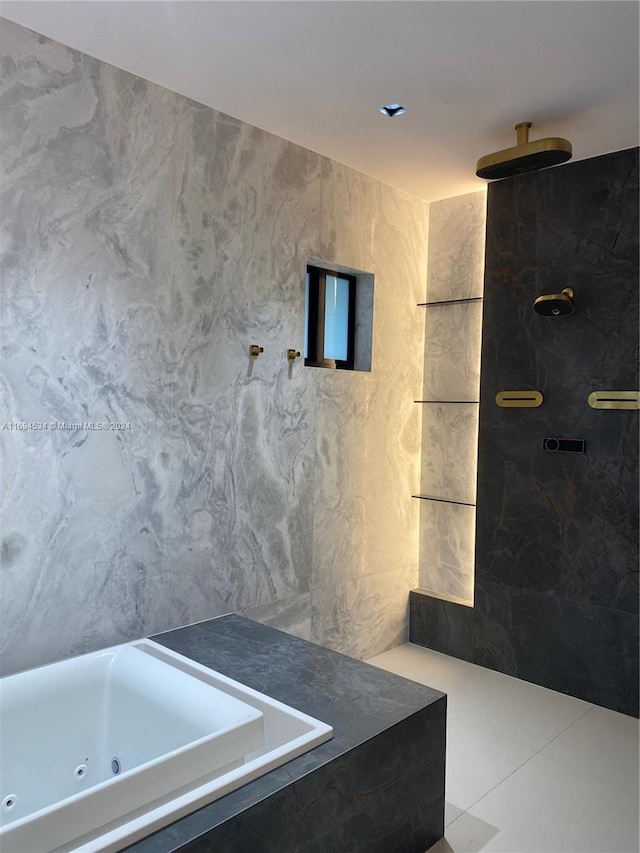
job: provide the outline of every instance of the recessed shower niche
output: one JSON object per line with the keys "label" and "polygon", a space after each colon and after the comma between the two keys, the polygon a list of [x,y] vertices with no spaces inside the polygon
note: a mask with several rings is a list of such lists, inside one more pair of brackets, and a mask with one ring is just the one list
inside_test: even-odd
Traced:
{"label": "recessed shower niche", "polygon": [[415,401],[422,409],[421,479],[419,492],[413,496],[420,500],[420,533],[419,592],[473,606],[477,450],[486,194],[484,190],[479,192],[430,204],[427,299],[417,307],[425,311],[424,383],[420,398]]}

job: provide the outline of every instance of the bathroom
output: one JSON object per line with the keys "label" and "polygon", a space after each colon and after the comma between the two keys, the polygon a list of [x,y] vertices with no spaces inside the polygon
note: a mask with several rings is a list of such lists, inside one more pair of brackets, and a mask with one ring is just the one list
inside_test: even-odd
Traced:
{"label": "bathroom", "polygon": [[[409,637],[409,591],[441,582],[428,563],[425,502],[410,497],[427,489],[423,478],[451,464],[441,420],[429,433],[429,448],[441,443],[442,457],[424,465],[424,382],[436,374],[434,336],[425,335],[434,277],[452,268],[473,287],[461,297],[482,297],[487,184],[474,176],[475,160],[489,151],[515,144],[513,123],[533,116],[508,113],[492,135],[482,126],[465,181],[408,192],[301,145],[258,129],[267,121],[240,122],[222,95],[153,84],[120,68],[116,56],[67,49],[74,26],[87,34],[110,33],[125,57],[133,51],[116,17],[96,19],[91,4],[3,4],[2,44],[8,96],[3,105],[6,207],[11,220],[2,284],[3,423],[122,424],[121,429],[2,430],[2,672],[7,674],[235,612],[364,661],[400,647]],[[633,675],[637,604],[626,570],[633,542],[625,512],[617,507],[622,526],[614,549],[597,548],[598,559],[622,560],[598,585],[617,589],[600,600],[579,575],[568,592],[552,582],[540,591],[475,557],[476,572],[486,571],[483,646],[495,655],[478,658],[465,639],[483,633],[468,623],[474,610],[443,598],[412,593],[412,640],[437,652],[516,675],[518,659],[495,612],[512,588],[528,592],[517,599],[523,625],[535,623],[540,599],[591,605],[610,649],[593,640],[594,683],[606,673],[621,693]],[[588,416],[637,418],[633,412],[590,412],[585,398],[598,388],[638,388],[623,375],[581,375],[575,354],[594,346],[588,330],[632,302],[603,271],[607,299],[597,306],[577,274],[574,313],[570,318],[542,318],[532,304],[541,293],[561,291],[568,282],[532,277],[517,281],[518,302],[508,302],[522,326],[499,316],[510,339],[529,334],[557,360],[561,383],[554,385],[553,363],[533,361],[530,349],[508,353],[510,364],[526,361],[529,373],[509,377],[546,394],[532,421],[516,421],[536,424],[536,436],[575,435]],[[315,370],[286,355],[303,347],[304,268],[311,257],[374,276],[372,371]],[[576,145],[576,161],[548,172],[565,174],[591,158],[600,200],[608,197],[597,157],[637,147],[637,121],[607,147],[590,148],[589,103],[574,105],[585,129],[567,129],[566,105],[549,103],[531,136],[566,136]],[[554,658],[563,631],[547,634],[545,620],[525,682]],[[451,110],[468,109],[469,92],[447,85],[444,72],[436,95]],[[376,113],[386,96],[370,105],[385,140],[416,111],[390,119]],[[588,220],[602,213],[579,198],[564,236],[568,248],[581,213]],[[479,429],[496,436],[505,412],[493,405]],[[586,523],[574,535],[601,543],[603,527]],[[543,684],[611,709],[604,697]],[[566,323],[584,320],[580,345],[572,346]],[[569,396],[577,414],[569,426],[558,401]],[[478,532],[486,536],[488,521],[479,500]],[[506,34],[517,5],[501,12]],[[456,58],[448,49],[439,56],[445,71]],[[525,574],[536,550],[517,564]],[[247,355],[252,343],[264,348],[257,358]],[[637,74],[629,89],[637,108]],[[477,382],[477,362],[464,369]],[[470,523],[456,537],[474,536]],[[466,557],[465,582],[474,580]],[[345,21],[349,4],[336,4]],[[595,637],[581,624],[577,636]],[[615,4],[622,15],[634,4]],[[579,620],[573,610],[562,625]]]}

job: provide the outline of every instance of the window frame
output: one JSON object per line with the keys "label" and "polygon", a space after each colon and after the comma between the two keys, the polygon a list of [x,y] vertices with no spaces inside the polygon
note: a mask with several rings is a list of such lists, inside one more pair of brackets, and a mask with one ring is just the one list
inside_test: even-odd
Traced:
{"label": "window frame", "polygon": [[[333,369],[354,370],[355,357],[356,298],[357,276],[308,264],[305,271],[309,276],[309,299],[305,307],[307,327],[307,350],[304,361],[304,365]],[[347,328],[347,358],[343,360],[324,358],[324,341],[326,301],[326,275],[348,281],[349,288]]]}

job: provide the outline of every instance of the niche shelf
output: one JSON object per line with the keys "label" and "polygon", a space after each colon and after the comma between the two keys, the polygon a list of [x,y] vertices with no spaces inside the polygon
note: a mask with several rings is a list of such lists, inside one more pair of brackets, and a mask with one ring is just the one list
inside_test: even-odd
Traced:
{"label": "niche shelf", "polygon": [[459,501],[446,498],[432,496],[419,494],[413,494],[412,497],[417,499],[458,505],[465,506],[469,506],[473,507],[477,505],[475,503]]}
{"label": "niche shelf", "polygon": [[460,299],[425,302],[417,303],[418,307],[438,306],[447,305],[479,302],[483,301],[483,297],[469,297]]}

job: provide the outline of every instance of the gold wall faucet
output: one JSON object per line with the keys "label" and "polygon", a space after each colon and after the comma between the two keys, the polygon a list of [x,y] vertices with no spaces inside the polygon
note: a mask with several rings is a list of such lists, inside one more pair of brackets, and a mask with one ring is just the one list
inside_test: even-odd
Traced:
{"label": "gold wall faucet", "polygon": [[302,354],[298,351],[292,348],[287,348],[288,372],[288,377],[290,381],[293,377],[293,367],[297,358]]}

